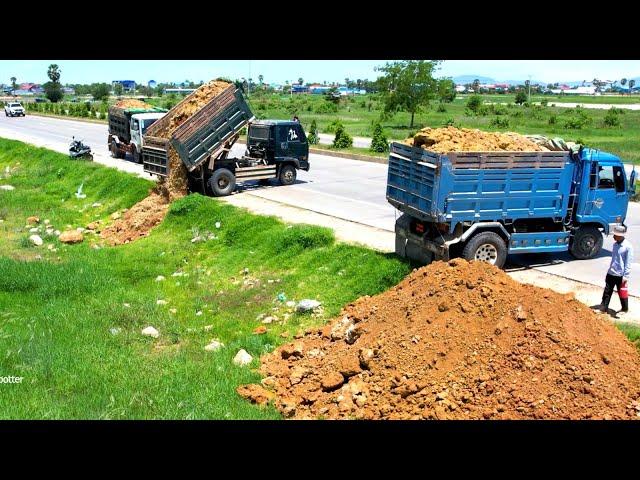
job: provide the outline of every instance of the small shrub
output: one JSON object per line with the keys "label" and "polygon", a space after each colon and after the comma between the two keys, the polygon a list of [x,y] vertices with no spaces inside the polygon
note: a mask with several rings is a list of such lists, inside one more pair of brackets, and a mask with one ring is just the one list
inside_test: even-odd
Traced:
{"label": "small shrub", "polygon": [[542,99],[541,101],[541,105],[545,107],[548,105],[548,100],[546,99]]}
{"label": "small shrub", "polygon": [[442,103],[440,103],[437,108],[437,112],[442,113],[446,113],[447,110],[446,109],[445,105]]}
{"label": "small shrub", "polygon": [[342,125],[342,123],[337,119],[335,119],[326,126],[324,130],[325,133],[335,133],[338,127]]}
{"label": "small shrub", "polygon": [[509,126],[509,119],[506,117],[496,117],[491,120],[490,125],[491,126],[499,128],[508,128]]}
{"label": "small shrub", "polygon": [[384,134],[382,127],[380,123],[376,123],[373,133],[372,142],[370,148],[371,151],[380,153],[387,152],[389,149],[388,139]]}
{"label": "small shrub", "polygon": [[317,124],[315,119],[313,119],[310,126],[308,140],[309,144],[314,145],[319,143],[318,131]]}
{"label": "small shrub", "polygon": [[335,237],[332,230],[325,228],[320,228],[315,226],[301,225],[294,225],[290,228],[288,228],[282,233],[280,244],[283,249],[297,248],[310,249],[330,246],[334,243]]}
{"label": "small shrub", "polygon": [[548,122],[549,125],[556,125],[557,121],[557,115],[554,114],[549,117]]}
{"label": "small shrub", "polygon": [[326,114],[337,113],[338,111],[338,105],[330,102],[324,102],[317,105],[314,110],[314,113],[321,114]]}
{"label": "small shrub", "polygon": [[608,127],[616,127],[620,126],[620,121],[619,117],[614,108],[616,107],[614,107],[608,111],[604,118],[604,125]]}
{"label": "small shrub", "polygon": [[468,99],[466,103],[466,108],[475,114],[478,114],[478,112],[483,104],[483,101],[481,96],[477,95],[473,95],[468,98]]}
{"label": "small shrub", "polygon": [[517,92],[514,102],[517,104],[521,105],[527,102],[527,94],[523,91],[521,90]]}
{"label": "small shrub", "polygon": [[345,130],[344,126],[341,124],[336,127],[335,136],[333,144],[333,148],[338,149],[348,148],[352,146],[353,142],[352,138]]}

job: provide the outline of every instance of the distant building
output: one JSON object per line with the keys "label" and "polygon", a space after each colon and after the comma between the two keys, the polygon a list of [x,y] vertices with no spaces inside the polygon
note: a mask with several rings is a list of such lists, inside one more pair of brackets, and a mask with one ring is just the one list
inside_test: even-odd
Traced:
{"label": "distant building", "polygon": [[292,93],[297,94],[304,94],[309,93],[309,87],[302,85],[297,84],[293,84],[291,88]]}
{"label": "distant building", "polygon": [[71,87],[63,87],[62,90],[64,94],[71,95],[75,95],[75,89]]}
{"label": "distant building", "polygon": [[114,80],[116,81],[112,81],[112,85],[114,88],[118,84],[122,85],[124,91],[134,91],[136,88],[136,82],[132,80]]}
{"label": "distant building", "polygon": [[150,80],[148,83],[148,87],[151,88],[156,88],[157,84],[158,83],[154,80]]}
{"label": "distant building", "polygon": [[166,88],[165,90],[164,88],[164,93],[169,94],[173,93],[178,94],[188,94],[193,92],[197,89],[179,88]]}

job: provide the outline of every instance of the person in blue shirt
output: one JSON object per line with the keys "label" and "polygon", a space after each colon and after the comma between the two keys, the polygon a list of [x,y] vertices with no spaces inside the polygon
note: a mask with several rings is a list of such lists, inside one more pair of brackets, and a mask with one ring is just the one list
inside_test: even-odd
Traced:
{"label": "person in blue shirt", "polygon": [[[612,254],[611,263],[607,273],[605,281],[606,285],[604,290],[601,304],[594,307],[605,314],[608,310],[609,303],[615,286],[619,296],[621,285],[627,283],[629,278],[631,266],[633,262],[633,248],[630,242],[626,237],[626,227],[620,226],[615,226],[613,230],[613,235],[615,242],[612,249]],[[620,298],[621,310],[617,315],[625,315],[628,311],[628,298]]]}

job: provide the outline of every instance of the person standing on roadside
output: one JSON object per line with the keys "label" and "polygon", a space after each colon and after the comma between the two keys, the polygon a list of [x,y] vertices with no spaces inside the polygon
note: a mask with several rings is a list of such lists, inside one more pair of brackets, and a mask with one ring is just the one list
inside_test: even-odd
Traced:
{"label": "person standing on roadside", "polygon": [[613,230],[613,237],[615,241],[612,250],[612,256],[610,266],[607,273],[605,281],[606,285],[604,290],[601,304],[594,308],[606,314],[613,292],[614,286],[616,287],[622,307],[617,315],[625,315],[628,311],[628,298],[624,298],[620,294],[620,290],[622,286],[626,286],[629,278],[631,266],[633,262],[633,248],[630,241],[626,237],[627,231],[626,227],[620,226],[615,226]]}

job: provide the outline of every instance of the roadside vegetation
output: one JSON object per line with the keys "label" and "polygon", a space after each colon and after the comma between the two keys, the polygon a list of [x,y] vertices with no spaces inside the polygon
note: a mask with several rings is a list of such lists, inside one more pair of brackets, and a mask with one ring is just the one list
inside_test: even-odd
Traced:
{"label": "roadside vegetation", "polygon": [[[411,269],[396,258],[363,248],[336,243],[330,229],[304,225],[286,225],[275,218],[252,215],[219,200],[194,194],[173,203],[164,222],[143,239],[117,247],[102,246],[98,235],[86,233],[83,243],[67,246],[45,232],[45,226],[61,230],[76,229],[96,220],[108,225],[112,216],[145,197],[153,183],[97,164],[72,161],[66,155],[0,138],[0,185],[12,185],[14,190],[0,190],[0,352],[0,373],[24,377],[22,384],[4,385],[0,399],[0,419],[67,419],[260,419],[281,418],[275,409],[254,407],[235,393],[236,386],[261,380],[254,370],[260,357],[308,326],[319,326],[361,295],[376,294],[399,282]],[[306,299],[320,300],[324,310],[311,315],[292,312],[285,302]],[[249,367],[233,366],[232,359],[241,348],[254,357]],[[29,241],[30,228],[39,228],[44,244],[36,247]],[[140,335],[146,326],[153,326],[161,333],[157,339]],[[215,338],[225,345],[218,352],[203,350]],[[40,224],[26,226],[29,216],[39,216]],[[270,324],[263,323],[259,315],[279,317]],[[266,334],[253,334],[257,327],[266,327]],[[199,236],[210,240],[192,242]]]}

